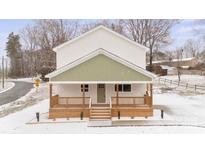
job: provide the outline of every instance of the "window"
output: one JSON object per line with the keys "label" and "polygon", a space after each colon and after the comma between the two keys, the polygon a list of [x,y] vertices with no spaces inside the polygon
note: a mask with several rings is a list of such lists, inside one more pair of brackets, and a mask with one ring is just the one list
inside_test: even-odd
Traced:
{"label": "window", "polygon": [[81,85],[81,92],[84,92],[82,91],[87,92],[88,92],[89,86],[90,85],[86,84],[84,86],[84,91],[83,89],[83,85]]}
{"label": "window", "polygon": [[[131,84],[119,84],[119,92],[131,92]],[[115,91],[117,91],[117,85],[115,85]]]}
{"label": "window", "polygon": [[131,92],[131,85],[129,84],[124,84],[123,87],[123,91],[126,92]]}
{"label": "window", "polygon": [[98,88],[105,88],[105,85],[103,84],[98,84]]}

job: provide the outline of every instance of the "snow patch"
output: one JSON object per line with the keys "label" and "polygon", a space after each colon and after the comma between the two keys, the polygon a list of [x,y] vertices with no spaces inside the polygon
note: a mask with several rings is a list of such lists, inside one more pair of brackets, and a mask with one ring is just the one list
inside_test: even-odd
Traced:
{"label": "snow patch", "polygon": [[175,59],[170,60],[172,61],[168,60],[155,61],[151,62],[154,64],[157,63],[170,62],[184,61],[189,61],[197,58],[193,57],[189,57],[189,58]]}
{"label": "snow patch", "polygon": [[[205,86],[205,76],[199,75],[181,75],[181,82],[192,84],[201,85]],[[178,76],[176,75],[172,75],[168,76],[161,76],[160,78],[168,79],[171,80],[178,81]]]}
{"label": "snow patch", "polygon": [[88,122],[88,127],[104,127],[107,126],[105,127],[112,126],[112,121],[110,120],[93,120]]}
{"label": "snow patch", "polygon": [[[205,133],[205,114],[204,110],[205,106],[205,95],[186,96],[182,96],[175,94],[163,94],[154,94],[154,117],[142,118],[144,117],[131,119],[127,117],[118,120],[113,119],[114,124],[110,127],[88,127],[87,118],[81,121],[80,118],[66,119],[57,119],[54,121],[53,119],[49,119],[50,123],[45,123],[48,122],[48,116],[49,104],[48,99],[39,102],[39,103],[15,113],[2,118],[0,118],[0,133],[191,133]],[[40,123],[36,125],[35,113],[40,111]],[[160,119],[160,110],[164,110],[164,119]],[[33,119],[34,124],[27,124]],[[130,126],[126,125],[130,123]]]}
{"label": "snow patch", "polygon": [[0,106],[0,117],[6,116],[7,115],[18,111],[23,109],[27,107],[35,104],[42,100],[46,99],[47,98],[48,98],[47,86],[46,84],[42,84],[40,88],[37,93],[36,88],[31,89],[26,95],[22,97],[17,100],[7,104]]}

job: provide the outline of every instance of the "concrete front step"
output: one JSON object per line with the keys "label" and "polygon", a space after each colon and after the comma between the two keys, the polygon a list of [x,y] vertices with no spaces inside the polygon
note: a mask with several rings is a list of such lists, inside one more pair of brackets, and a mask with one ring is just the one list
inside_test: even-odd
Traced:
{"label": "concrete front step", "polygon": [[89,119],[111,119],[111,116],[109,115],[94,115],[89,117],[91,118]]}
{"label": "concrete front step", "polygon": [[112,121],[110,120],[91,120],[88,122],[88,126],[91,127],[101,127],[112,126]]}

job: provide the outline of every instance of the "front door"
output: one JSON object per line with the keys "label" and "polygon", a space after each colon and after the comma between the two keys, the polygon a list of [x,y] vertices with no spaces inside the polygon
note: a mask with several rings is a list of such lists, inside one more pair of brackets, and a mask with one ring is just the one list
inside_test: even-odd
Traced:
{"label": "front door", "polygon": [[105,84],[98,84],[97,87],[97,103],[105,103]]}

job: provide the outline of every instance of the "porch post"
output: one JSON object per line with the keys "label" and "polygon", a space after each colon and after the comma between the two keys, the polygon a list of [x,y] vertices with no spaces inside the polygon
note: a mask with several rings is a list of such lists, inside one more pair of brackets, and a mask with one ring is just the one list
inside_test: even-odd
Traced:
{"label": "porch post", "polygon": [[152,83],[150,83],[150,95],[152,98],[153,93],[152,95]]}
{"label": "porch post", "polygon": [[119,104],[119,84],[116,84],[116,103],[118,107]]}
{"label": "porch post", "polygon": [[150,91],[151,101],[151,105],[152,103],[153,94],[152,87],[152,83],[150,83]]}
{"label": "porch post", "polygon": [[83,98],[82,96],[83,107],[85,107],[85,84],[83,84]]}
{"label": "porch post", "polygon": [[148,95],[149,87],[148,82],[146,85],[146,95]]}
{"label": "porch post", "polygon": [[52,107],[52,84],[50,82],[49,86],[49,90],[50,102],[50,107]]}

